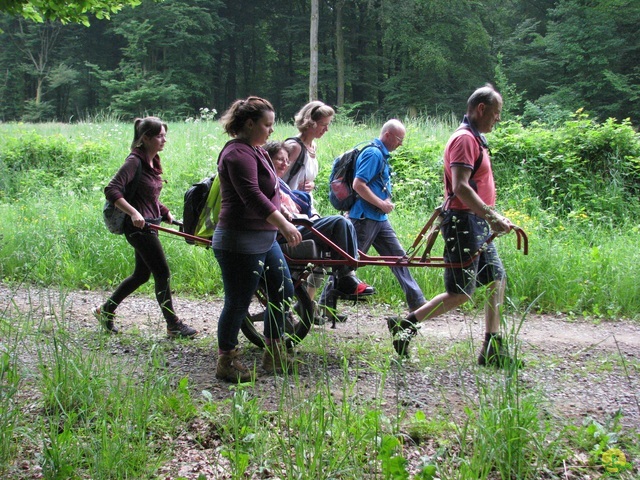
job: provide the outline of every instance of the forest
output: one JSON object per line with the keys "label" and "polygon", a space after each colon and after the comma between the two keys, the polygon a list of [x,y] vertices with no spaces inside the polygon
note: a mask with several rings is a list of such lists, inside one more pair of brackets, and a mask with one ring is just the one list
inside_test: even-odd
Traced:
{"label": "forest", "polygon": [[[640,2],[633,0],[392,0],[323,0],[319,2],[318,53],[318,98],[339,108],[339,112],[353,119],[405,116],[439,116],[461,111],[469,92],[488,81],[494,83],[505,97],[505,118],[516,115],[525,125],[537,120],[551,125],[564,121],[579,108],[602,121],[611,117],[638,125],[640,116],[640,40],[636,32],[640,21]],[[256,93],[272,101],[281,119],[288,121],[309,96],[310,39],[310,0],[142,0],[138,6],[127,5],[111,15],[89,14],[83,24],[66,18],[36,22],[3,7],[0,19],[0,121],[63,122],[105,118],[125,120],[150,112],[175,120],[198,117],[202,110],[222,112],[234,99]]]}

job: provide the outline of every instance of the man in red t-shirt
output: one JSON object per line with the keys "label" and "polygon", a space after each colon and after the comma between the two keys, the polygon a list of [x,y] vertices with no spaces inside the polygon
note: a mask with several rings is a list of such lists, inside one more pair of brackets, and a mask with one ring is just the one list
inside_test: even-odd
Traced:
{"label": "man in red t-shirt", "polygon": [[460,127],[452,134],[445,148],[444,161],[445,204],[441,229],[445,245],[444,258],[447,263],[457,263],[466,265],[472,256],[481,249],[481,253],[466,268],[446,268],[444,275],[446,292],[438,295],[404,318],[391,317],[387,319],[389,329],[394,337],[393,345],[399,355],[406,357],[410,340],[417,332],[417,323],[437,316],[458,307],[470,299],[477,285],[486,285],[489,290],[488,300],[485,310],[485,340],[478,359],[478,364],[504,367],[513,363],[498,333],[500,324],[500,307],[503,302],[506,279],[506,275],[494,243],[483,245],[492,233],[508,233],[514,225],[509,220],[495,211],[495,187],[490,158],[484,134],[490,132],[499,119],[503,104],[501,95],[490,85],[485,85],[474,92],[467,101],[467,112]]}

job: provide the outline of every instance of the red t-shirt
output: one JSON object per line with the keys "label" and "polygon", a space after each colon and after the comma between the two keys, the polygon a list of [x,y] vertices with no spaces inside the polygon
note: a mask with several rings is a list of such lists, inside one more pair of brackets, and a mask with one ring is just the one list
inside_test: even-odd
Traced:
{"label": "red t-shirt", "polygon": [[[468,168],[473,171],[474,164],[480,153],[481,148],[478,142],[472,133],[467,129],[458,129],[450,138],[445,148],[444,157],[445,191],[445,199],[448,198],[452,183],[451,168]],[[476,184],[478,194],[485,204],[492,207],[495,206],[496,193],[490,158],[487,149],[482,149],[483,158],[482,162],[472,179]],[[449,209],[462,210],[470,210],[461,200],[454,196],[449,204]]]}

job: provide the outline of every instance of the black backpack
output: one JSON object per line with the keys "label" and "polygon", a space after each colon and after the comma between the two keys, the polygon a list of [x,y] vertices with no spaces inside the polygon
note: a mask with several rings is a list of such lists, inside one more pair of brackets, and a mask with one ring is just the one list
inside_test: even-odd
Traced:
{"label": "black backpack", "polygon": [[353,206],[358,197],[357,193],[353,190],[353,185],[356,161],[360,154],[367,148],[372,147],[376,147],[376,144],[372,142],[361,148],[357,146],[335,158],[329,180],[329,200],[333,207],[340,211],[349,211]]}
{"label": "black backpack", "polygon": [[[184,196],[183,217],[183,224],[182,229],[184,233],[194,236],[211,239],[217,222],[221,202],[219,180],[217,173],[191,186],[186,192]],[[190,239],[184,239],[187,243],[192,244],[197,243]]]}

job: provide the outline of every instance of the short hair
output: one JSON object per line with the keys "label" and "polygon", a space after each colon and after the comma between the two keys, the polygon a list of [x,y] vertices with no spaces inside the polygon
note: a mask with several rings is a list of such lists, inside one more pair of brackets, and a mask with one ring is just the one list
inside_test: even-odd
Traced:
{"label": "short hair", "polygon": [[251,96],[245,99],[239,99],[233,102],[229,108],[222,116],[220,121],[226,133],[234,137],[238,135],[244,127],[248,120],[252,120],[256,122],[262,118],[265,112],[269,111],[273,112],[274,108],[268,100],[255,96]]}
{"label": "short hair", "polygon": [[283,141],[269,140],[262,148],[268,153],[269,157],[273,159],[274,156],[281,150],[285,150],[289,154],[290,150]]}
{"label": "short hair", "polygon": [[318,120],[328,117],[332,117],[336,114],[333,108],[320,101],[311,101],[301,108],[295,116],[294,119],[295,125],[300,132],[303,132],[316,126]]}
{"label": "short hair", "polygon": [[402,132],[406,130],[403,124],[400,120],[396,119],[390,119],[382,126],[380,134],[380,138],[384,136],[387,131],[400,131]]}
{"label": "short hair", "polygon": [[501,97],[500,93],[490,84],[488,83],[481,87],[475,90],[468,99],[467,104],[467,111],[469,112],[482,103],[486,105],[492,105],[496,103]]}
{"label": "short hair", "polygon": [[168,128],[167,124],[157,117],[151,116],[141,118],[136,118],[134,121],[134,137],[131,145],[131,149],[144,147],[143,138],[144,136],[151,137],[159,135],[163,126],[167,132]]}

